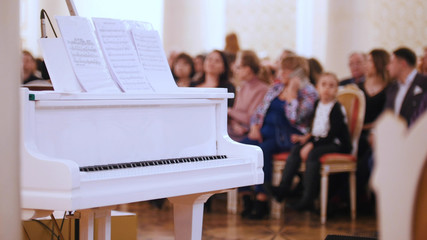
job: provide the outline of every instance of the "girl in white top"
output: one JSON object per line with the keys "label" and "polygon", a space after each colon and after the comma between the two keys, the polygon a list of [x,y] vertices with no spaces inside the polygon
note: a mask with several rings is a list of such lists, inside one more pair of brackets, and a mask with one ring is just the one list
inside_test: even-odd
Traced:
{"label": "girl in white top", "polygon": [[304,177],[304,190],[302,198],[299,202],[291,207],[298,211],[309,210],[313,208],[313,203],[319,189],[320,175],[320,164],[319,159],[323,154],[336,152],[341,153],[347,153],[351,152],[352,147],[349,133],[346,121],[346,116],[344,108],[340,105],[336,98],[338,90],[339,81],[335,74],[329,73],[325,73],[320,76],[316,86],[319,95],[319,99],[315,104],[314,116],[311,130],[309,134],[303,135],[291,135],[291,141],[297,144],[291,151],[284,168],[281,182],[279,187],[272,189],[273,195],[278,201],[282,201],[289,194],[293,178],[297,174],[302,160],[306,162],[306,171]]}

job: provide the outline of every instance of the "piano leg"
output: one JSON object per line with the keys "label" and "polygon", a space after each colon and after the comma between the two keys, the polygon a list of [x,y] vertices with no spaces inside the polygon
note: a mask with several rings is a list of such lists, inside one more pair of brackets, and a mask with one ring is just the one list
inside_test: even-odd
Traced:
{"label": "piano leg", "polygon": [[94,211],[91,209],[87,209],[85,210],[80,210],[80,218],[79,225],[80,223],[79,230],[80,230],[79,237],[80,240],[90,240],[94,239]]}
{"label": "piano leg", "polygon": [[109,208],[101,208],[95,210],[95,218],[97,222],[97,227],[98,239],[101,240],[110,240],[111,238],[111,209]]}
{"label": "piano leg", "polygon": [[97,222],[97,240],[111,240],[111,207],[103,207],[105,208],[100,208],[80,210],[80,231],[79,235],[81,240],[90,240],[94,239],[94,232],[95,218]]}
{"label": "piano leg", "polygon": [[173,205],[174,213],[174,220],[175,240],[200,240],[202,236],[203,212],[204,204],[210,196],[217,192],[210,192],[206,193],[187,195],[169,198],[169,202],[170,200]]}

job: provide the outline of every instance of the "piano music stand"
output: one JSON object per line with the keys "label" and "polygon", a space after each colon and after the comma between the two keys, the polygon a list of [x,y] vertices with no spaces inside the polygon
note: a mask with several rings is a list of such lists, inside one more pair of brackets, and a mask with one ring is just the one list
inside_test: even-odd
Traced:
{"label": "piano music stand", "polygon": [[69,11],[70,12],[70,16],[78,16],[78,14],[73,0],[65,0]]}

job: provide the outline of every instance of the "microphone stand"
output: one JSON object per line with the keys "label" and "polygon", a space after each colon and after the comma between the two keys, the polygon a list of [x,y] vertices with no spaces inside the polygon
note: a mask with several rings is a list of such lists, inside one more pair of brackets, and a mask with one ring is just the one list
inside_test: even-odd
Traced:
{"label": "microphone stand", "polygon": [[43,8],[40,13],[41,29],[41,38],[47,38],[46,30],[45,17],[45,13]]}

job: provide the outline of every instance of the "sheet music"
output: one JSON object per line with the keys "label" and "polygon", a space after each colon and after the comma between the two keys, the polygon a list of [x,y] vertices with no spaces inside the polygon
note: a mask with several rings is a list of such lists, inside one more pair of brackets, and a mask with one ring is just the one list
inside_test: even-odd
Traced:
{"label": "sheet music", "polygon": [[56,92],[83,92],[83,89],[80,84],[76,77],[70,61],[67,56],[67,52],[64,45],[62,38],[40,38],[39,41],[43,54],[43,57],[46,64],[53,87]]}
{"label": "sheet music", "polygon": [[166,90],[170,89],[177,88],[174,80],[165,54],[162,45],[159,35],[157,31],[151,30],[146,28],[147,23],[132,22],[130,25],[133,38],[138,54],[140,60],[145,71],[146,75],[151,83],[155,90]]}
{"label": "sheet music", "polygon": [[69,16],[57,16],[56,18],[66,48],[72,65],[77,78],[85,90],[89,92],[120,92],[109,72],[101,51],[97,42],[93,29],[89,20],[83,17]]}
{"label": "sheet music", "polygon": [[125,92],[153,92],[151,85],[145,77],[144,70],[140,62],[129,31],[127,31],[125,22],[116,19],[96,18],[91,18],[94,24],[101,48],[103,52],[114,79]]}

